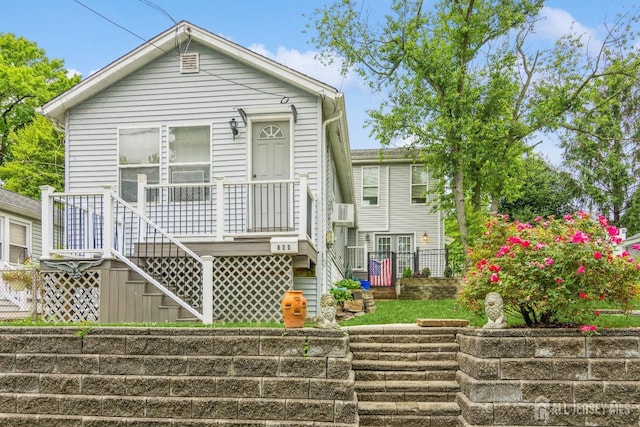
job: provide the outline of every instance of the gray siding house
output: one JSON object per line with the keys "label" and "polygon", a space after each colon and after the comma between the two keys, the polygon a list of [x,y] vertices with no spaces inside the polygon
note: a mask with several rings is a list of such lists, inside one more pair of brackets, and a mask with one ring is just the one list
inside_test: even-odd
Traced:
{"label": "gray siding house", "polygon": [[43,106],[41,112],[66,128],[65,193],[57,193],[43,187],[43,258],[47,260],[47,287],[52,294],[67,286],[62,310],[51,308],[50,318],[58,320],[139,321],[172,321],[185,315],[209,323],[212,319],[263,321],[280,319],[280,300],[285,289],[302,289],[308,301],[308,316],[315,316],[321,294],[344,273],[346,235],[336,218],[337,206],[353,205],[353,183],[344,97],[336,89],[184,21],[113,62]]}
{"label": "gray siding house", "polygon": [[[30,258],[37,261],[41,254],[41,211],[40,202],[7,190],[0,188],[0,273],[11,270],[22,269],[26,260]],[[21,318],[28,317],[32,308],[31,301],[32,292],[28,289],[24,290],[13,289],[0,275],[0,319]]]}
{"label": "gray siding house", "polygon": [[392,286],[395,277],[401,277],[405,269],[411,269],[413,274],[429,267],[431,276],[443,277],[447,264],[445,247],[444,216],[441,211],[433,209],[427,190],[432,188],[433,183],[427,166],[414,160],[404,148],[390,149],[374,149],[352,150],[351,154],[355,189],[355,200],[357,216],[357,227],[349,230],[348,264],[356,276],[363,279],[370,278],[372,286]]}

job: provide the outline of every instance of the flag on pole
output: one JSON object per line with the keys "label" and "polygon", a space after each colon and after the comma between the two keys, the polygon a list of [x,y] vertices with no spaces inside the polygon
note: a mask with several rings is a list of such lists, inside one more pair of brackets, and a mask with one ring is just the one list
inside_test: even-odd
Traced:
{"label": "flag on pole", "polygon": [[382,260],[370,260],[369,269],[369,279],[371,286],[391,286],[393,285],[392,281],[391,260],[390,258]]}

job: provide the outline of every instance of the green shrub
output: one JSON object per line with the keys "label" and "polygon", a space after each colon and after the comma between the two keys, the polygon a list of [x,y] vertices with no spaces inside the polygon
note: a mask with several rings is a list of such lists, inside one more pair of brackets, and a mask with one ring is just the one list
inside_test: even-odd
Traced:
{"label": "green shrub", "polygon": [[412,274],[412,270],[410,268],[406,268],[403,270],[402,277],[403,278],[411,278],[413,273]]}
{"label": "green shrub", "polygon": [[640,265],[627,251],[616,254],[613,247],[621,241],[617,228],[609,224],[605,217],[599,216],[596,221],[583,212],[578,212],[560,219],[548,218],[537,218],[534,224],[509,221],[507,216],[495,216],[487,223],[485,232],[470,249],[470,268],[465,277],[465,282],[460,301],[476,312],[483,311],[486,293],[495,291],[502,295],[506,311],[522,316],[528,326],[568,324],[577,325],[593,321],[598,314],[594,309],[600,301],[607,301],[627,306],[637,293],[640,282]]}
{"label": "green shrub", "polygon": [[359,281],[354,280],[345,278],[335,283],[334,286],[338,288],[355,289],[360,289],[361,285]]}
{"label": "green shrub", "polygon": [[343,304],[345,300],[346,301],[349,301],[353,299],[353,297],[350,291],[346,288],[333,286],[330,290],[330,292],[333,296],[336,301],[337,304]]}

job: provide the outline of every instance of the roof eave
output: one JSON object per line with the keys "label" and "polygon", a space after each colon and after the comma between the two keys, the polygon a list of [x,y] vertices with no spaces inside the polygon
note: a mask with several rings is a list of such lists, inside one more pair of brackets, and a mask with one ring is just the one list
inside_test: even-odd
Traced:
{"label": "roof eave", "polygon": [[194,40],[222,53],[280,79],[284,79],[291,84],[308,92],[333,99],[340,96],[337,89],[287,67],[185,21],[182,21],[175,26],[150,40],[95,73],[72,88],[46,103],[41,108],[39,112],[63,124],[65,112],[70,109],[95,95],[126,76],[172,50],[177,42],[184,42],[190,37]]}

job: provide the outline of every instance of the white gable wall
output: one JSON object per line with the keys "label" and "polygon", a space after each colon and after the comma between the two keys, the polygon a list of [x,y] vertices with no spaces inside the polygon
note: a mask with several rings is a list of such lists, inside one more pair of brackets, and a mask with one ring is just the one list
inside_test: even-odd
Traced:
{"label": "white gable wall", "polygon": [[[262,73],[193,42],[189,45],[189,52],[198,52],[200,56],[200,72],[196,74],[180,74],[178,52],[172,51],[71,110],[68,118],[66,191],[99,191],[104,183],[117,186],[118,173],[117,136],[119,127],[135,127],[161,126],[162,140],[166,142],[166,126],[187,125],[212,125],[212,176],[225,176],[227,180],[242,181],[248,179],[247,146],[249,137],[236,108],[242,108],[253,111],[278,109],[290,115],[288,108],[294,104],[298,113],[298,121],[293,127],[293,175],[308,173],[310,185],[315,190],[317,186],[317,145],[320,138],[318,119],[321,115],[319,98]],[[234,117],[239,123],[240,133],[234,141],[228,123]],[[289,97],[288,104],[281,103],[283,95]],[[263,93],[250,88],[258,87]],[[166,159],[166,149],[161,155]]]}

